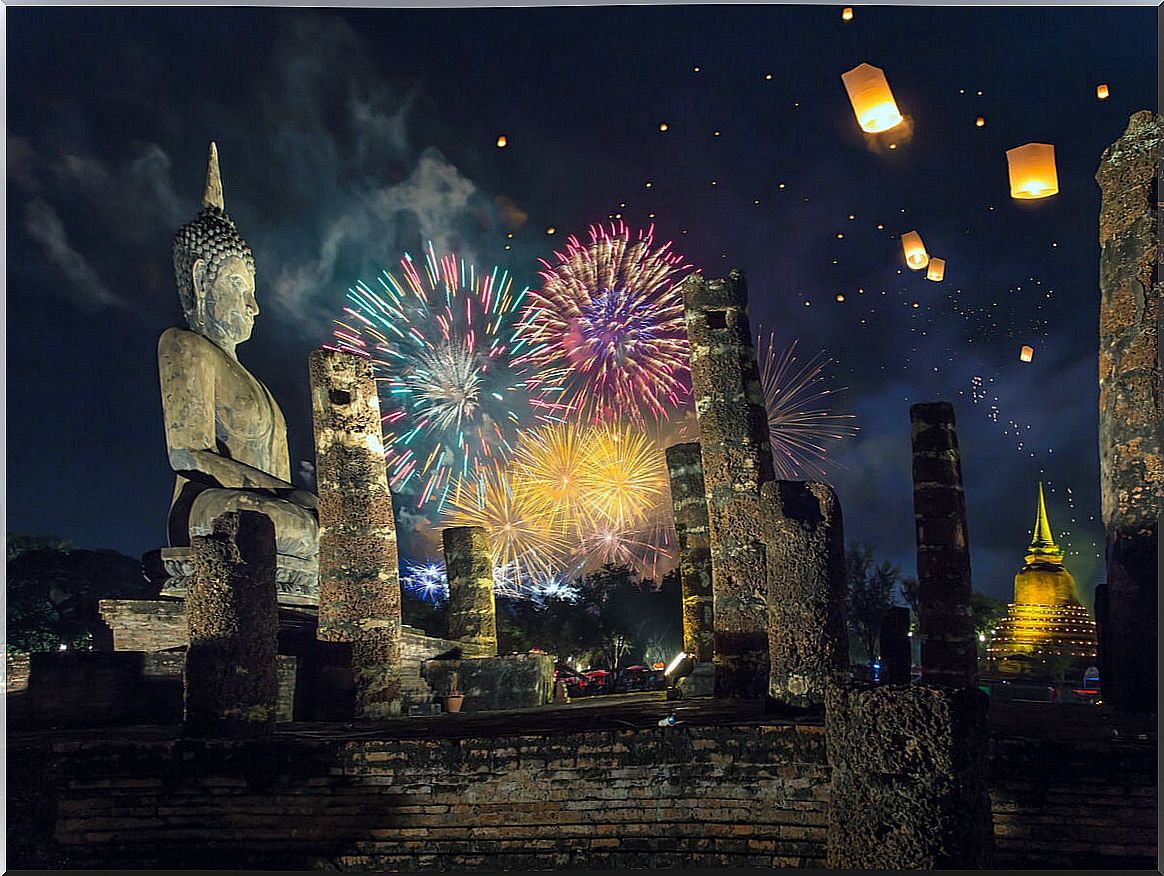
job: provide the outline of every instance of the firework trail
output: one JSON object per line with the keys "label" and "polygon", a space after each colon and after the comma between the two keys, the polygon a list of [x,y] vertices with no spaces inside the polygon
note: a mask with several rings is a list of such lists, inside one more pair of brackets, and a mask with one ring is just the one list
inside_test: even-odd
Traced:
{"label": "firework trail", "polygon": [[415,496],[417,508],[434,507],[439,513],[462,481],[475,479],[481,471],[509,452],[520,428],[532,419],[523,376],[513,360],[523,345],[514,335],[528,289],[515,292],[509,273],[497,267],[484,274],[450,254],[438,259],[430,242],[420,269],[407,254],[400,260],[401,278],[383,270],[372,286],[359,281],[348,292],[344,318],[335,320],[333,348],[370,358],[377,377],[384,430],[385,457],[392,491]]}
{"label": "firework trail", "polygon": [[[855,415],[834,412],[827,405],[836,390],[828,388],[825,368],[834,360],[820,352],[801,364],[796,354],[797,340],[777,354],[775,347],[775,331],[768,338],[766,354],[761,356],[761,381],[765,397],[775,472],[778,479],[799,479],[807,477],[826,477],[826,467],[832,460],[826,455],[830,445],[858,434],[858,428],[853,422]],[[761,349],[762,333],[757,336],[756,347]]]}
{"label": "firework trail", "polygon": [[531,405],[546,419],[562,419],[572,413],[591,423],[624,417],[635,423],[664,417],[668,408],[678,407],[689,393],[689,356],[680,283],[693,269],[671,250],[671,242],[653,247],[653,225],[633,238],[630,229],[620,221],[607,227],[591,226],[588,246],[569,236],[564,252],[555,252],[556,265],[541,259],[542,289],[530,291],[518,334],[527,343],[515,361],[530,368]]}

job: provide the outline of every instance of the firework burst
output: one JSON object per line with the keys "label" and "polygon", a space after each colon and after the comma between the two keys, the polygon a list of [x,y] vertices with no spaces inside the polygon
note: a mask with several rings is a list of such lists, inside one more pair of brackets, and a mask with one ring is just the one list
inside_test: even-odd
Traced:
{"label": "firework burst", "polygon": [[637,423],[648,417],[661,419],[669,408],[678,407],[688,394],[689,355],[680,283],[692,270],[681,256],[672,252],[670,242],[654,248],[653,226],[634,237],[627,226],[619,221],[609,227],[591,226],[588,246],[569,236],[564,252],[555,252],[556,265],[542,260],[542,288],[528,293],[529,304],[518,330],[526,345],[516,361],[531,368],[531,403],[546,418],[562,419],[571,412],[592,423],[623,417]]}
{"label": "firework burst", "polygon": [[[837,442],[856,435],[855,415],[835,412],[827,406],[836,390],[829,388],[825,370],[833,360],[821,352],[801,363],[796,353],[796,340],[778,354],[775,347],[775,332],[768,337],[766,355],[761,356],[761,378],[768,415],[770,440],[776,476],[780,479],[798,479],[806,477],[827,477],[826,466],[832,461],[827,455],[829,447]],[[762,334],[757,337],[756,347],[761,349]]]}
{"label": "firework burst", "polygon": [[420,270],[407,253],[400,263],[401,278],[384,270],[372,285],[359,282],[348,291],[344,317],[335,321],[333,348],[370,358],[378,381],[384,429],[385,454],[392,491],[416,496],[416,507],[434,506],[439,513],[461,482],[475,479],[481,471],[509,452],[520,428],[532,419],[522,375],[514,360],[523,345],[514,335],[527,290],[515,291],[509,274],[498,267],[484,274],[450,254],[439,259],[429,243]]}
{"label": "firework burst", "polygon": [[540,522],[538,529],[552,533],[574,547],[569,558],[576,572],[608,562],[633,564],[642,574],[653,576],[671,555],[671,535],[667,517],[659,511],[666,503],[666,476],[664,456],[655,443],[641,430],[615,423],[598,424],[570,423],[545,426],[523,435],[514,455],[510,476],[528,498],[530,514]]}
{"label": "firework burst", "polygon": [[512,474],[505,465],[497,464],[481,471],[479,478],[462,482],[449,498],[448,526],[482,526],[489,536],[495,572],[495,591],[516,595],[554,577],[556,572],[566,563],[570,552],[565,530],[548,517],[532,486]]}

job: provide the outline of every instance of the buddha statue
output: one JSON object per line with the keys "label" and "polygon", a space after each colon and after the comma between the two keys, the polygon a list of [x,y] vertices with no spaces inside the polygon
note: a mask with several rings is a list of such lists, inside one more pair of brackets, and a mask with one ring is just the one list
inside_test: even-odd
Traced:
{"label": "buddha statue", "polygon": [[265,386],[238,361],[237,346],[249,339],[259,308],[255,296],[255,264],[251,250],[225,212],[216,145],[211,143],[201,213],[176,233],[172,256],[179,295],[188,328],[171,327],[161,334],[157,349],[169,463],[177,475],[169,516],[168,547],[160,555],[168,579],[163,586],[162,595],[183,595],[189,572],[190,536],[211,534],[214,518],[230,510],[259,511],[273,520],[276,538],[279,602],[314,605],[318,600],[318,527],[315,495],[292,484],[285,421],[281,410]]}

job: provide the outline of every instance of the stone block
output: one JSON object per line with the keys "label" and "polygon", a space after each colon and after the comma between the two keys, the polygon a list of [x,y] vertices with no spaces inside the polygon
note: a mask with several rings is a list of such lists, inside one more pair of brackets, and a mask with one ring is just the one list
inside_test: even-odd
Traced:
{"label": "stone block", "polygon": [[666,453],[679,555],[679,567],[681,584],[684,651],[699,663],[712,663],[714,650],[714,610],[709,525],[700,447],[697,442],[668,446]]}
{"label": "stone block", "polygon": [[977,869],[992,866],[993,834],[989,797],[984,778],[987,696],[976,688],[941,688],[927,685],[874,687],[850,684],[831,687],[826,696],[826,742],[831,773],[827,866],[836,869]]}
{"label": "stone block", "polygon": [[186,609],[190,644],[187,651],[185,670],[185,731],[191,735],[242,736],[273,732],[276,719],[278,687],[275,659],[277,651],[278,615],[275,582],[275,530],[270,518],[256,512],[228,512],[215,519],[211,535],[192,537],[194,571],[187,590]]}
{"label": "stone block", "polygon": [[459,688],[465,697],[461,710],[465,712],[492,711],[536,707],[552,702],[554,661],[549,655],[531,655],[527,654],[480,658],[464,658],[460,660],[428,660],[423,664],[422,673],[437,699],[449,693],[452,673],[458,673]]}
{"label": "stone block", "polygon": [[846,584],[843,527],[840,503],[828,484],[796,481],[777,481],[763,484],[760,495],[765,504],[768,638],[770,661],[768,695],[780,704],[800,709],[823,707],[826,688],[848,675],[848,640],[845,617]]}

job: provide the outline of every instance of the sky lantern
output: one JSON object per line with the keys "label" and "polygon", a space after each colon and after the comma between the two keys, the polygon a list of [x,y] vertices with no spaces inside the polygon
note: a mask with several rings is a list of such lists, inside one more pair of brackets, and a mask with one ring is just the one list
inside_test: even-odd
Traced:
{"label": "sky lantern", "polygon": [[1034,347],[1027,345],[1022,345],[1020,352],[1020,361],[1030,363],[1033,359]]}
{"label": "sky lantern", "polygon": [[1108,84],[1099,84],[1096,88],[1096,97],[1100,100],[1104,100],[1108,98],[1110,94]]}
{"label": "sky lantern", "polygon": [[853,11],[852,7],[844,7],[841,16],[843,21],[847,21],[852,20],[853,16]]}
{"label": "sky lantern", "polygon": [[937,282],[943,281],[944,276],[945,260],[941,258],[933,257],[929,259],[926,279]]}
{"label": "sky lantern", "polygon": [[499,148],[505,148],[508,142],[506,135],[499,135],[496,142],[496,146]]}
{"label": "sky lantern", "polygon": [[1006,151],[1009,174],[1011,197],[1017,199],[1039,199],[1057,194],[1059,189],[1053,144],[1030,143]]}
{"label": "sky lantern", "polygon": [[863,131],[870,133],[879,133],[893,128],[902,123],[903,117],[899,110],[882,69],[863,63],[842,75],[842,79],[859,124]]}
{"label": "sky lantern", "polygon": [[926,267],[930,260],[918,231],[911,231],[901,235],[903,250],[907,264],[911,270],[919,270]]}

